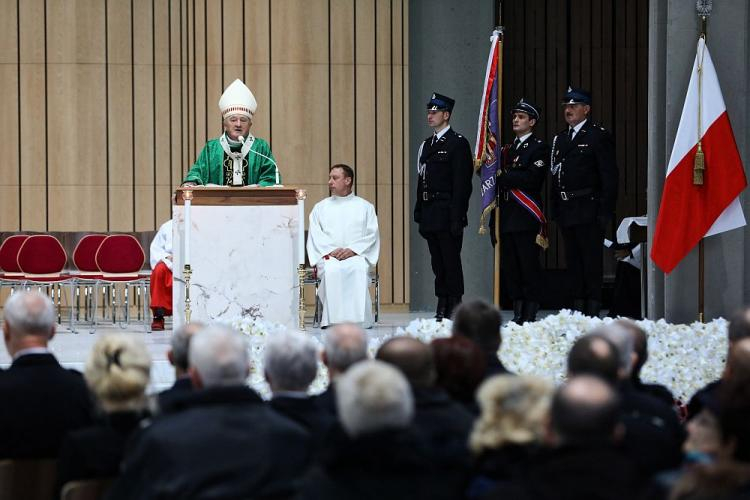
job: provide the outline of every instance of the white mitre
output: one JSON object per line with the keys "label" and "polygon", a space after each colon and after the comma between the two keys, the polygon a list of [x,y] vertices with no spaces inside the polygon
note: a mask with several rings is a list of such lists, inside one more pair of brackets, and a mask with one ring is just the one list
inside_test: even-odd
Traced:
{"label": "white mitre", "polygon": [[222,115],[222,120],[231,115],[244,115],[250,118],[254,115],[257,107],[257,102],[249,88],[240,80],[236,78],[226,89],[219,100],[219,105]]}

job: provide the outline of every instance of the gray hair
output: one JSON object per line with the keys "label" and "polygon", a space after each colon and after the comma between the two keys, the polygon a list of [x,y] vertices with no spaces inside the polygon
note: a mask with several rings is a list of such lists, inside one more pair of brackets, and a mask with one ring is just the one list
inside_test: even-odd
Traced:
{"label": "gray hair", "polygon": [[612,323],[598,327],[592,333],[600,335],[611,341],[616,346],[617,350],[619,364],[619,368],[625,375],[629,376],[632,368],[632,356],[634,352],[634,339],[632,334],[625,325],[613,321]]}
{"label": "gray hair", "polygon": [[414,402],[409,384],[404,375],[397,369],[384,362],[376,360],[365,360],[354,365],[336,381],[336,401],[341,423],[347,434],[354,437],[370,432],[388,428],[402,428],[410,425],[414,412]]}
{"label": "gray hair", "polygon": [[347,323],[334,326],[326,336],[324,341],[324,345],[327,362],[330,368],[343,372],[356,362],[367,359],[367,340],[364,332],[359,326]]}
{"label": "gray hair", "polygon": [[185,371],[189,368],[189,349],[190,341],[193,335],[206,326],[199,322],[192,322],[184,324],[175,330],[170,340],[170,344],[172,353],[172,359],[174,366]]}
{"label": "gray hair", "polygon": [[247,346],[241,334],[227,326],[216,324],[208,327],[195,334],[190,342],[189,351],[190,366],[198,372],[204,387],[209,388],[214,387],[243,385],[249,373],[250,364]]}
{"label": "gray hair", "polygon": [[26,335],[33,334],[40,335],[49,334],[56,323],[55,307],[51,299],[45,295],[35,291],[23,291],[13,293],[6,301],[4,307],[4,319],[12,329]]}
{"label": "gray hair", "polygon": [[308,337],[300,333],[283,331],[270,336],[265,346],[264,369],[274,391],[306,391],[314,379],[317,373],[318,351],[317,345]]}

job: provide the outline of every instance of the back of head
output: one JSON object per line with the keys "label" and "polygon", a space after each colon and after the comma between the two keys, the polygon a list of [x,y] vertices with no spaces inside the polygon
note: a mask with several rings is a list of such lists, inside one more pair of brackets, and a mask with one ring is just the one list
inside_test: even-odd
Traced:
{"label": "back of head", "polygon": [[601,335],[591,333],[578,338],[573,345],[568,355],[568,376],[589,375],[595,375],[612,384],[616,383],[618,379],[619,360],[616,348],[612,342]]}
{"label": "back of head", "polygon": [[728,330],[728,339],[730,343],[733,343],[744,338],[750,338],[750,307],[746,307],[734,313],[730,319]]}
{"label": "back of head", "polygon": [[410,424],[414,411],[414,403],[410,387],[405,377],[395,368],[383,362],[375,360],[365,360],[354,365],[338,379],[336,389],[336,401],[341,423],[347,434],[353,437],[386,429],[403,428]]}
{"label": "back of head", "polygon": [[146,402],[145,393],[150,377],[151,359],[145,344],[142,340],[127,334],[110,334],[99,338],[93,346],[86,364],[84,376],[88,385],[101,404],[102,408],[108,412],[124,410],[137,410],[145,407]]}
{"label": "back of head", "polygon": [[612,442],[619,417],[619,401],[614,389],[596,376],[582,375],[571,379],[557,390],[553,398],[551,410],[551,425],[560,444],[597,444]]}
{"label": "back of head", "polygon": [[431,347],[418,340],[408,337],[396,337],[388,340],[378,350],[376,358],[392,365],[399,369],[406,377],[412,386],[424,387],[431,386],[434,382],[436,376]]}
{"label": "back of head", "polygon": [[718,394],[718,413],[723,443],[731,445],[732,456],[737,460],[744,462],[750,462],[750,409],[750,338],[744,338],[734,342],[729,352],[726,368]]}
{"label": "back of head", "polygon": [[495,449],[508,444],[523,445],[542,442],[548,417],[553,388],[546,380],[533,376],[496,375],[486,380],[480,387],[477,393],[477,398],[481,412],[470,437],[470,446],[476,454],[486,449]]}
{"label": "back of head", "polygon": [[639,375],[642,368],[648,359],[648,337],[645,331],[633,321],[628,319],[620,319],[613,322],[629,332],[631,336],[633,344],[633,351],[637,358],[632,366],[631,375],[637,378]]}
{"label": "back of head", "polygon": [[243,337],[240,333],[224,325],[215,324],[207,327],[194,335],[190,343],[189,352],[190,368],[196,372],[200,380],[200,386],[207,388],[225,386],[237,386],[244,385],[250,369],[247,347]]}
{"label": "back of head", "polygon": [[501,335],[500,331],[502,319],[500,311],[495,306],[480,300],[474,300],[461,303],[454,313],[452,329],[452,335],[466,337],[478,344],[486,353],[495,355],[501,343]]}
{"label": "back of head", "polygon": [[32,335],[49,338],[53,334],[56,321],[55,306],[50,298],[36,291],[20,291],[12,294],[6,301],[4,307],[4,318],[14,335],[19,336]]}
{"label": "back of head", "polygon": [[312,339],[298,332],[283,331],[270,336],[265,346],[264,371],[273,392],[286,391],[302,392],[307,390],[317,374],[318,348]]}
{"label": "back of head", "polygon": [[591,333],[600,335],[612,342],[616,348],[618,357],[618,367],[621,378],[629,378],[633,364],[634,344],[634,339],[632,334],[628,328],[619,322],[612,322],[612,323],[600,326]]}
{"label": "back of head", "polygon": [[189,365],[189,361],[188,357],[190,341],[193,335],[205,327],[205,325],[199,322],[190,322],[182,325],[174,331],[170,340],[172,362],[175,367],[183,372],[187,371]]}
{"label": "back of head", "polygon": [[345,371],[352,365],[357,362],[367,358],[367,340],[364,332],[359,326],[352,324],[339,324],[330,329],[324,340],[325,360],[330,371],[341,373]]}
{"label": "back of head", "polygon": [[487,360],[485,354],[476,343],[464,337],[456,336],[457,337],[434,339],[431,344],[437,377],[436,384],[448,392],[453,399],[466,403],[473,403],[476,389],[485,377]]}

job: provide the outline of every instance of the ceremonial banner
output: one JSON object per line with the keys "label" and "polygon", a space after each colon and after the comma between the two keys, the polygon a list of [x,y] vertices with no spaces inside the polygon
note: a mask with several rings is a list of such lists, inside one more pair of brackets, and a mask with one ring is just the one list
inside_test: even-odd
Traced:
{"label": "ceremonial banner", "polygon": [[482,210],[480,220],[479,234],[486,234],[486,226],[489,215],[496,207],[496,177],[500,164],[500,125],[497,112],[500,108],[501,82],[502,42],[502,32],[494,29],[491,39],[491,45],[489,58],[487,66],[481,106],[479,116],[477,138],[475,149],[475,166],[481,179],[480,191],[482,203]]}
{"label": "ceremonial banner", "polygon": [[[651,258],[665,273],[670,273],[702,238],[740,227],[746,224],[738,196],[746,186],[747,182],[728,116],[715,69],[702,36],[698,42],[696,57],[672,153],[670,158],[654,235]],[[694,181],[694,170],[699,170],[697,178],[703,180]],[[702,171],[704,157],[706,172]]]}

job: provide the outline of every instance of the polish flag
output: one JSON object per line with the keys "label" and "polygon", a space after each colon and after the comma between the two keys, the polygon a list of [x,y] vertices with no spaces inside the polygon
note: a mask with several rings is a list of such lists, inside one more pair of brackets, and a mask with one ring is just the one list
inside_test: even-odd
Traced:
{"label": "polish flag", "polygon": [[[746,224],[739,197],[747,182],[719,84],[717,75],[703,37],[698,40],[697,53],[667,172],[652,245],[651,258],[665,273],[670,273],[702,238],[741,227]],[[693,170],[699,138],[705,157],[704,185],[693,185]],[[701,122],[700,131],[698,126],[699,112]],[[702,88],[699,96],[699,77]]]}

